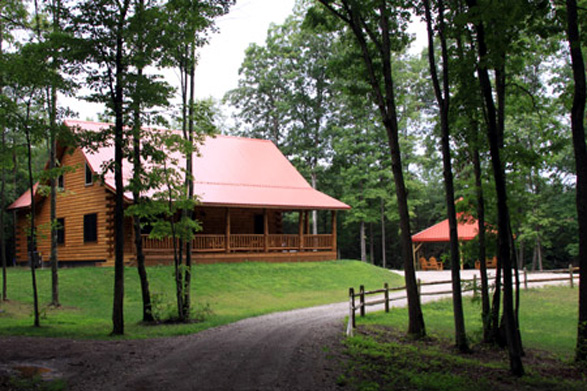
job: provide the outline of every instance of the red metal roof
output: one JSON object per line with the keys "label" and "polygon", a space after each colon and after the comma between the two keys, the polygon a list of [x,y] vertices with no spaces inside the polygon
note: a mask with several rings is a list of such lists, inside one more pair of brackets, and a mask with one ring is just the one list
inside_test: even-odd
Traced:
{"label": "red metal roof", "polygon": [[[8,210],[15,209],[30,207],[31,203],[30,191],[28,190],[27,190],[7,208]],[[37,191],[39,183],[38,182],[33,185],[33,193],[35,196],[35,200],[37,197]]]}
{"label": "red metal roof", "polygon": [[[313,189],[303,177],[271,141],[228,136],[207,137],[199,149],[199,156],[194,158],[193,165],[195,192],[203,205],[305,209],[351,209],[347,205],[323,193]],[[107,146],[94,151],[87,149],[82,150],[90,167],[96,172],[100,172],[102,164],[114,158],[114,146]],[[85,130],[98,132],[111,125],[103,123],[69,120],[65,123],[71,127],[78,127]],[[125,161],[123,165],[123,174],[125,185],[132,176],[132,165]],[[168,153],[169,160],[177,160],[180,167],[185,167],[185,159],[180,153]],[[114,176],[110,171],[105,177],[105,185],[111,189],[115,189]],[[127,192],[125,196],[128,200],[132,200],[132,194]],[[27,206],[25,200],[15,207]],[[144,196],[154,195],[152,190]]]}
{"label": "red metal roof", "polygon": [[[448,219],[445,220],[430,227],[412,236],[412,242],[449,242],[450,240]],[[469,215],[466,215],[462,212],[456,214],[457,216],[458,225],[457,228],[458,236],[459,240],[466,241],[474,239],[478,233],[478,221]]]}

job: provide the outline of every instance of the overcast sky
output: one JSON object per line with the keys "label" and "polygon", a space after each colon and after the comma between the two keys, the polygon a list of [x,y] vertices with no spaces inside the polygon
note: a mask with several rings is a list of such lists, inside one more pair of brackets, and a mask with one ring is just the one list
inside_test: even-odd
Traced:
{"label": "overcast sky", "polygon": [[[218,33],[213,34],[209,44],[200,50],[200,60],[195,74],[196,98],[203,98],[212,97],[220,101],[226,92],[236,87],[238,83],[238,70],[244,58],[244,52],[250,43],[264,44],[270,23],[279,24],[284,22],[287,16],[291,14],[296,0],[237,0],[236,5],[231,8],[228,14],[217,20]],[[103,111],[102,106],[72,99],[63,99],[63,103],[78,113],[80,119],[90,119],[97,120],[97,114]],[[175,86],[179,84],[177,71],[170,70],[165,72],[167,80]],[[412,30],[418,34],[418,47],[423,47],[422,29],[415,26]]]}
{"label": "overcast sky", "polygon": [[[235,88],[238,82],[238,70],[244,58],[244,52],[250,43],[263,44],[269,27],[271,23],[280,24],[291,14],[296,0],[238,0],[228,13],[217,20],[218,33],[213,34],[209,44],[201,49],[199,63],[195,74],[196,98],[202,98],[213,97],[220,100],[228,90]],[[63,103],[78,113],[80,119],[90,119],[97,120],[97,114],[104,110],[101,105],[70,99],[62,99]],[[180,83],[177,71],[172,70],[165,72],[169,82],[176,86]]]}

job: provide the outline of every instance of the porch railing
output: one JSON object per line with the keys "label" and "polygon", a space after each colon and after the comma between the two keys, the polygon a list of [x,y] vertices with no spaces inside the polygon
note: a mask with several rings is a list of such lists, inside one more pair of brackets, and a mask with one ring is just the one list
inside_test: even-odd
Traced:
{"label": "porch railing", "polygon": [[284,251],[291,250],[295,250],[299,249],[300,239],[300,235],[284,234],[271,234],[268,239],[269,241],[268,246],[270,250],[280,250]]}
{"label": "porch railing", "polygon": [[316,235],[304,235],[304,248],[315,250],[327,250],[332,248],[332,235],[328,234],[320,234]]}
{"label": "porch railing", "polygon": [[226,246],[226,239],[225,235],[196,235],[193,241],[192,247],[194,251],[199,252],[221,252],[225,250]]}
{"label": "porch railing", "polygon": [[[231,251],[239,251],[262,252],[266,249],[271,252],[296,251],[328,251],[333,249],[333,239],[332,234],[306,235],[301,236],[293,234],[271,234],[267,235],[267,246],[265,241],[266,237],[262,234],[231,234],[229,237],[229,247],[227,250],[227,244],[226,235],[197,234],[193,240],[192,247],[194,252],[207,253]],[[173,251],[173,241],[171,238],[157,239],[150,239],[147,234],[142,236],[144,250],[155,250],[159,251],[168,250]],[[299,246],[301,242],[304,246]]]}

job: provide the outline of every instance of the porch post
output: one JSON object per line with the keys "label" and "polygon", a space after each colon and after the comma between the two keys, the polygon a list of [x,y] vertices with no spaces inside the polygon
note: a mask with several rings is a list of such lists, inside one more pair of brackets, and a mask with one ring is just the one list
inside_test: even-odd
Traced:
{"label": "porch post", "polygon": [[230,253],[230,241],[231,223],[230,208],[226,207],[226,230],[225,234],[226,238],[225,237],[226,242],[225,243],[226,253]]}
{"label": "porch post", "polygon": [[264,252],[267,253],[269,248],[269,225],[268,212],[266,208],[264,210]]}
{"label": "porch post", "polygon": [[332,236],[332,251],[337,252],[337,217],[336,210],[331,211],[331,220],[332,230],[331,228]]}
{"label": "porch post", "polygon": [[310,229],[309,216],[309,212],[307,209],[304,214],[305,222],[305,234],[310,234]]}
{"label": "porch post", "polygon": [[303,251],[303,242],[304,226],[303,221],[304,215],[302,210],[300,210],[299,213],[299,247],[300,251]]}

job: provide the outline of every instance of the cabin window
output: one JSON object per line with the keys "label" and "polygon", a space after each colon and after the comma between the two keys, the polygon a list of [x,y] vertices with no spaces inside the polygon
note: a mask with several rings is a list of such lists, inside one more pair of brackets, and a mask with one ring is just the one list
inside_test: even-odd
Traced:
{"label": "cabin window", "polygon": [[65,219],[63,218],[57,218],[57,244],[60,245],[64,245],[65,243]]}
{"label": "cabin window", "polygon": [[93,174],[89,164],[86,163],[85,168],[85,185],[92,185],[93,183]]}
{"label": "cabin window", "polygon": [[97,213],[84,215],[84,243],[91,242],[97,242]]}
{"label": "cabin window", "polygon": [[64,189],[64,176],[63,174],[59,176],[57,182],[57,187],[61,189]]}

